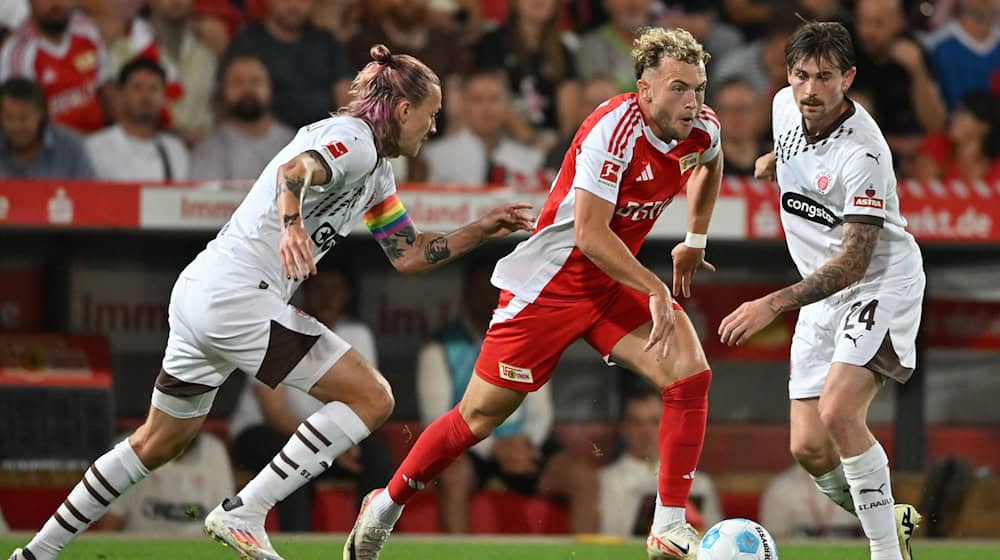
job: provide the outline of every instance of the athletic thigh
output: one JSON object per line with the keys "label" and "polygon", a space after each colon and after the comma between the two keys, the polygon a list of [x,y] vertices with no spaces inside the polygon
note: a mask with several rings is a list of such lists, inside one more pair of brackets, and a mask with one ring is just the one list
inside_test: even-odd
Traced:
{"label": "athletic thigh", "polygon": [[[615,300],[613,312],[595,328],[588,339],[600,353],[606,348],[611,360],[647,378],[657,386],[662,387],[709,369],[708,363],[694,327],[687,315],[679,305],[674,303],[674,327],[671,333],[667,358],[658,361],[656,350],[645,351],[644,348],[652,328],[652,323],[649,318],[648,301],[645,296],[626,288],[620,297]],[[645,321],[635,327],[631,325],[643,317]],[[632,329],[618,336],[626,326]],[[617,336],[610,349],[607,345]]]}

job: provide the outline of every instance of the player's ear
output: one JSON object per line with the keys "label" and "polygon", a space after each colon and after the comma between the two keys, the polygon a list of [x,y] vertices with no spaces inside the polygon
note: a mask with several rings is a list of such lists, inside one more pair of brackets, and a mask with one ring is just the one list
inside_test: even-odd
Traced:
{"label": "player's ear", "polygon": [[637,89],[640,99],[649,104],[652,100],[651,89],[649,82],[643,78],[639,78],[636,83],[637,85]]}
{"label": "player's ear", "polygon": [[396,120],[402,125],[407,121],[413,108],[412,103],[408,100],[404,98],[397,103],[394,110]]}
{"label": "player's ear", "polygon": [[843,91],[846,93],[852,85],[855,78],[857,72],[856,67],[852,67],[844,74],[843,87]]}

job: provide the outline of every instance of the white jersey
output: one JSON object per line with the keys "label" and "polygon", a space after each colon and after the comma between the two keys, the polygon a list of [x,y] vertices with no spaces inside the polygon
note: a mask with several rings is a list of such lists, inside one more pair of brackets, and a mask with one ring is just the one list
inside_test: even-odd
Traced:
{"label": "white jersey", "polygon": [[859,222],[880,225],[883,229],[871,262],[862,283],[880,282],[886,280],[905,282],[923,276],[921,253],[915,241],[905,229],[906,221],[900,214],[896,180],[889,148],[875,120],[856,102],[827,133],[811,142],[807,140],[801,114],[790,86],[775,94],[773,101],[773,136],[777,161],[777,179],[781,195],[781,218],[790,254],[802,276],[807,277],[842,251],[842,223]]}
{"label": "white jersey", "polygon": [[330,171],[330,180],[325,184],[308,186],[302,193],[301,212],[305,229],[314,243],[313,257],[317,262],[340,240],[349,234],[353,226],[367,211],[395,194],[395,180],[390,166],[386,159],[378,157],[371,128],[363,121],[354,117],[338,116],[321,120],[301,128],[293,139],[267,165],[244,200],[218,235],[181,275],[190,278],[218,281],[226,277],[239,284],[250,282],[253,286],[279,291],[282,298],[287,302],[300,283],[283,275],[279,247],[281,228],[277,205],[278,167],[307,150],[318,153]]}

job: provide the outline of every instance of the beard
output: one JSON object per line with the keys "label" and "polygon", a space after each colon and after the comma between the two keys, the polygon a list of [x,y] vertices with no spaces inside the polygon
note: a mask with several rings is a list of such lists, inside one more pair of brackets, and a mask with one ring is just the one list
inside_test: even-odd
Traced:
{"label": "beard", "polygon": [[235,119],[244,122],[251,122],[260,119],[265,113],[267,109],[263,101],[252,95],[243,95],[228,107],[229,114]]}
{"label": "beard", "polygon": [[42,16],[36,21],[39,28],[44,34],[51,35],[61,35],[67,30],[69,23],[69,14],[65,13],[58,13],[54,14],[46,14]]}

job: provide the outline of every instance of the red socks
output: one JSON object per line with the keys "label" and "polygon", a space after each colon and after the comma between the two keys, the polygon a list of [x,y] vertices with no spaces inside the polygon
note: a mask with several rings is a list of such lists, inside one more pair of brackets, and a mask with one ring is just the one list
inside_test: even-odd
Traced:
{"label": "red socks", "polygon": [[459,413],[457,406],[429,425],[418,438],[387,486],[390,498],[397,504],[404,504],[414,495],[432,481],[447,467],[467,450],[482,439],[472,433],[468,425]]}
{"label": "red socks", "polygon": [[693,481],[693,474],[700,458],[706,429],[709,387],[712,376],[711,370],[707,370],[672,384],[662,389],[663,409],[659,429],[660,466],[658,491],[661,504],[670,507],[685,507]]}

